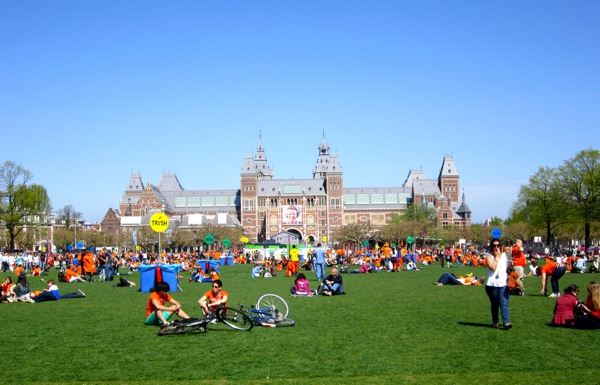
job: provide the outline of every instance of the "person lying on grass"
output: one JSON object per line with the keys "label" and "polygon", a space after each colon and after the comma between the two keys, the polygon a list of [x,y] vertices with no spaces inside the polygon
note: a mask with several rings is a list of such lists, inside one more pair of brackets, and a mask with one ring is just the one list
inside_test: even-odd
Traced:
{"label": "person lying on grass", "polygon": [[74,298],[84,298],[85,294],[80,290],[76,292],[61,295],[56,285],[54,280],[47,280],[47,288],[40,292],[30,296],[26,301],[28,302],[35,303],[47,301],[53,301],[61,299]]}
{"label": "person lying on grass", "polygon": [[438,286],[451,285],[476,285],[478,286],[482,284],[485,278],[479,279],[471,274],[470,274],[465,277],[461,276],[457,277],[453,274],[445,272],[443,274],[434,284]]}
{"label": "person lying on grass", "polygon": [[[182,319],[186,319],[190,318],[181,308],[180,303],[170,296],[168,293],[170,289],[170,285],[165,282],[161,282],[156,285],[155,290],[150,296],[147,302],[146,311],[146,319],[145,323],[148,325],[161,325],[163,326],[170,325],[169,319],[175,314]],[[167,301],[172,306],[166,306]]]}

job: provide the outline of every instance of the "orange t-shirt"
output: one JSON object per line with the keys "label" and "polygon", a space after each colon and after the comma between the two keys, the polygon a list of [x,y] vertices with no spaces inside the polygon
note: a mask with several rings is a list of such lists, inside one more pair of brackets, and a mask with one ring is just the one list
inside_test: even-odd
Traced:
{"label": "orange t-shirt", "polygon": [[164,306],[166,302],[170,301],[173,298],[167,293],[161,293],[155,292],[150,295],[150,296],[147,303],[146,310],[146,317],[147,317],[158,308],[154,305],[153,300],[157,300],[158,301],[160,305]]}
{"label": "orange t-shirt", "polygon": [[[224,296],[228,297],[228,293],[226,291],[222,290],[221,290],[218,295],[215,295],[213,291],[209,289],[204,295],[205,297],[209,299],[209,307],[212,302],[219,300],[221,300]],[[218,306],[214,306],[213,308],[212,306],[212,310],[216,310]],[[227,307],[227,301],[223,306]]]}
{"label": "orange t-shirt", "polygon": [[526,262],[526,259],[524,253],[519,247],[519,246],[515,245],[512,249],[511,252],[513,259],[513,264],[516,266],[525,266]]}
{"label": "orange t-shirt", "polygon": [[545,275],[550,275],[554,273],[555,272],[557,267],[557,263],[555,262],[550,262],[541,267],[541,272],[547,274]]}

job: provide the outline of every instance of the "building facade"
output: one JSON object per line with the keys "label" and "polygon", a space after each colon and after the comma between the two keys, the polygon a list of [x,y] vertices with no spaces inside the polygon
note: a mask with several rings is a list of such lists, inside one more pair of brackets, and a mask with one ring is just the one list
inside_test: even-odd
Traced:
{"label": "building facade", "polygon": [[427,179],[423,170],[410,170],[404,183],[398,187],[345,187],[342,169],[338,155],[332,153],[324,137],[318,148],[317,160],[310,179],[276,179],[273,171],[268,162],[266,152],[260,138],[256,153],[245,155],[240,176],[240,188],[232,190],[185,190],[174,173],[165,173],[157,185],[143,183],[140,174],[132,174],[119,203],[119,216],[122,227],[146,225],[150,214],[157,211],[164,211],[174,221],[175,225],[182,228],[209,222],[222,225],[242,227],[246,236],[253,242],[265,241],[282,232],[294,233],[303,241],[309,242],[333,238],[339,227],[353,223],[368,223],[377,228],[387,224],[392,214],[401,214],[410,203],[424,204],[434,208],[438,214],[440,227],[467,226],[471,224],[471,213],[463,197],[459,202],[460,178],[452,157],[445,155],[437,179]]}

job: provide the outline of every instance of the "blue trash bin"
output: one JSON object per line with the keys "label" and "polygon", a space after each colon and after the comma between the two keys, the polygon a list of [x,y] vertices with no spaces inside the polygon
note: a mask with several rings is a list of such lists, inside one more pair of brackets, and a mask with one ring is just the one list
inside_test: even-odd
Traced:
{"label": "blue trash bin", "polygon": [[156,265],[146,265],[142,264],[137,268],[140,273],[140,292],[149,292],[153,287],[154,289],[156,274]]}

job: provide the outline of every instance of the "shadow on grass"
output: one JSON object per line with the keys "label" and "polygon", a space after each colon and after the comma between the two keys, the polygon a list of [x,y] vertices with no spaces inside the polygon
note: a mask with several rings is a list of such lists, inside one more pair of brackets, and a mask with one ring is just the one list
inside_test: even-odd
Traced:
{"label": "shadow on grass", "polygon": [[457,322],[459,325],[477,327],[492,328],[491,324],[487,323],[483,323],[467,322]]}

